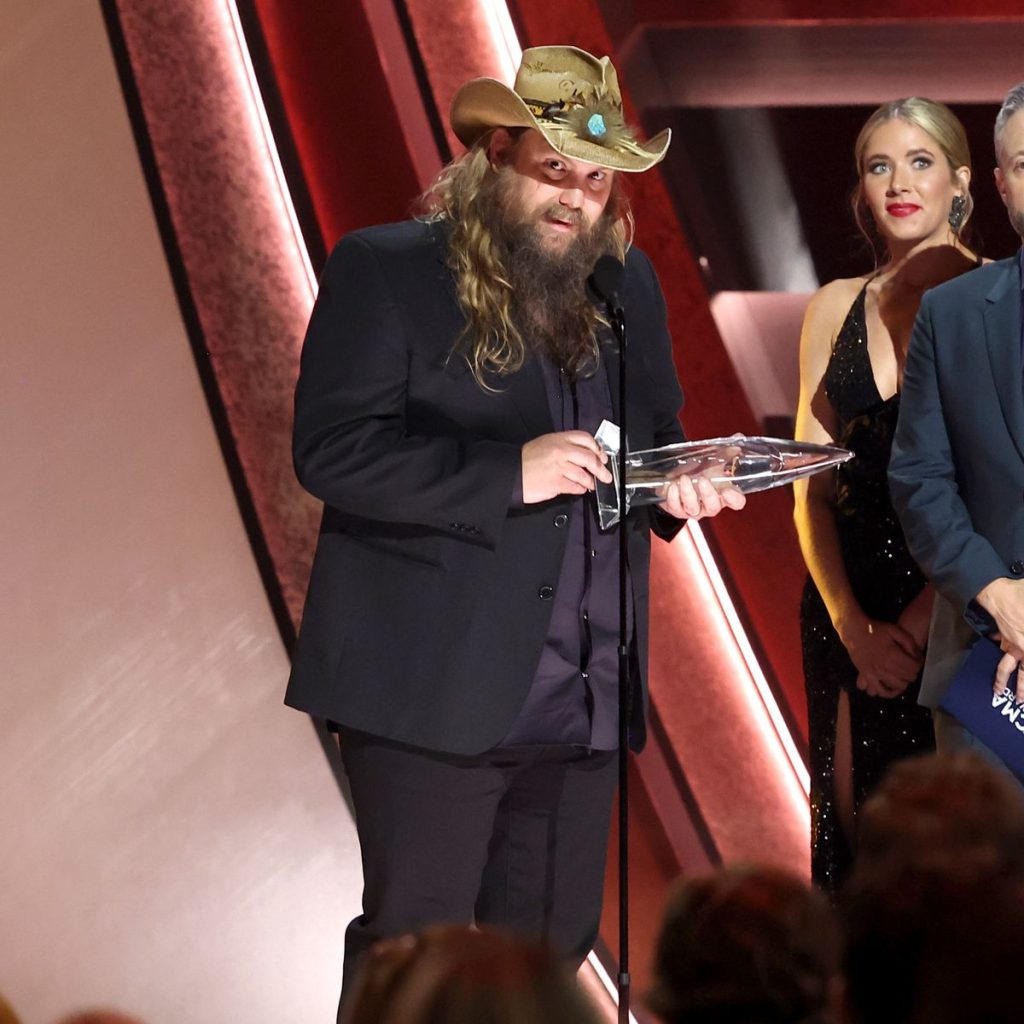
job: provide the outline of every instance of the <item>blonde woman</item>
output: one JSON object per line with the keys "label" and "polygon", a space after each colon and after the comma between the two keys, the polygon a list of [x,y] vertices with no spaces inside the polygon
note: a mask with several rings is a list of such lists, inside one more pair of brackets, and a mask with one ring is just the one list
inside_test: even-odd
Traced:
{"label": "blonde woman", "polygon": [[855,155],[859,181],[854,197],[854,217],[876,252],[877,270],[862,277],[832,281],[815,295],[808,308],[801,337],[800,386],[796,439],[849,446],[858,457],[832,474],[822,474],[795,486],[795,518],[801,547],[810,573],[801,608],[802,641],[810,726],[812,790],[812,875],[825,889],[836,890],[850,864],[857,809],[893,760],[934,747],[930,714],[916,703],[933,593],[910,556],[889,497],[886,473],[898,411],[900,384],[911,328],[923,291],[979,263],[963,238],[972,210],[970,156],[963,126],[944,104],[917,97],[887,102],[870,116],[856,140]]}

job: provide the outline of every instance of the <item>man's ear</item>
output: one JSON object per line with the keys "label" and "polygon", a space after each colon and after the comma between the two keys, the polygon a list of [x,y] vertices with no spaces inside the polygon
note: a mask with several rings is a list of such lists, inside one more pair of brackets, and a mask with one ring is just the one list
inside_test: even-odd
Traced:
{"label": "man's ear", "polygon": [[995,184],[998,193],[1005,206],[1007,203],[1005,181],[1004,173],[1001,167],[997,166],[994,170]]}
{"label": "man's ear", "polygon": [[515,141],[507,128],[499,127],[493,131],[488,142],[488,157],[492,167],[496,169],[507,163]]}

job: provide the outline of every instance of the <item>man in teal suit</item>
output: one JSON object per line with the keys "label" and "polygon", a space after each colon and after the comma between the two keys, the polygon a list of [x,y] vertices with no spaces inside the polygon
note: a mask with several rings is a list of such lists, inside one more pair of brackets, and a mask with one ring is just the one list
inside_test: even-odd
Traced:
{"label": "man in teal suit", "polygon": [[[889,474],[892,497],[914,557],[937,590],[920,701],[933,708],[939,749],[973,746],[994,760],[998,757],[938,706],[978,633],[998,640],[1004,653],[996,675],[1000,688],[1024,658],[1024,362],[1022,358],[1022,251],[1011,258],[985,265],[927,292],[921,303],[907,357],[900,411]],[[1016,232],[1024,238],[1024,86],[1022,82],[1008,93],[995,122],[996,184]],[[1024,675],[1018,675],[1018,698],[1024,698]]]}

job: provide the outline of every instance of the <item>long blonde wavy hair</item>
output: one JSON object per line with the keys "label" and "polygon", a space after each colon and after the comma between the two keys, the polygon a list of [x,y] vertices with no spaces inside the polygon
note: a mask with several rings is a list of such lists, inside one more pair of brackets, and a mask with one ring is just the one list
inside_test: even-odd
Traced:
{"label": "long blonde wavy hair", "polygon": [[[467,322],[452,351],[465,358],[478,384],[486,390],[498,390],[488,381],[520,370],[527,356],[527,344],[513,317],[514,291],[493,232],[494,226],[484,218],[485,200],[492,195],[501,173],[493,168],[488,151],[490,134],[478,141],[468,152],[447,165],[417,201],[418,216],[424,220],[450,223],[449,264],[455,279],[457,297]],[[603,216],[612,226],[614,254],[622,261],[632,241],[634,221],[617,174]],[[591,331],[595,360],[597,356],[596,328],[605,322],[595,307],[591,310]]]}

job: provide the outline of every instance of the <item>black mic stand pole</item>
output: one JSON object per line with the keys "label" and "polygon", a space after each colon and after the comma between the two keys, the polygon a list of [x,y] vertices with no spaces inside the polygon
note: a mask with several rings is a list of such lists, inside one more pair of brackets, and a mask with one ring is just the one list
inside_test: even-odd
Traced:
{"label": "black mic stand pole", "polygon": [[619,447],[617,455],[618,466],[619,548],[619,633],[618,656],[618,865],[619,911],[619,968],[617,980],[619,1024],[629,1024],[630,1010],[628,853],[629,798],[628,775],[629,747],[629,725],[631,708],[629,668],[628,573],[627,497],[626,482],[627,440],[627,344],[624,311],[613,294],[606,303],[610,324],[618,343],[619,353]]}
{"label": "black mic stand pole", "polygon": [[628,853],[629,834],[628,771],[630,707],[629,671],[628,571],[626,463],[627,459],[627,391],[625,315],[619,300],[619,291],[625,279],[625,266],[611,254],[605,254],[599,258],[587,282],[587,292],[592,301],[604,308],[619,349],[619,406],[617,411],[619,430],[617,502],[619,510],[619,619],[618,660],[618,781],[619,785],[618,818],[619,944],[619,968],[617,978],[618,1006],[618,1024],[629,1024],[630,1012]]}

